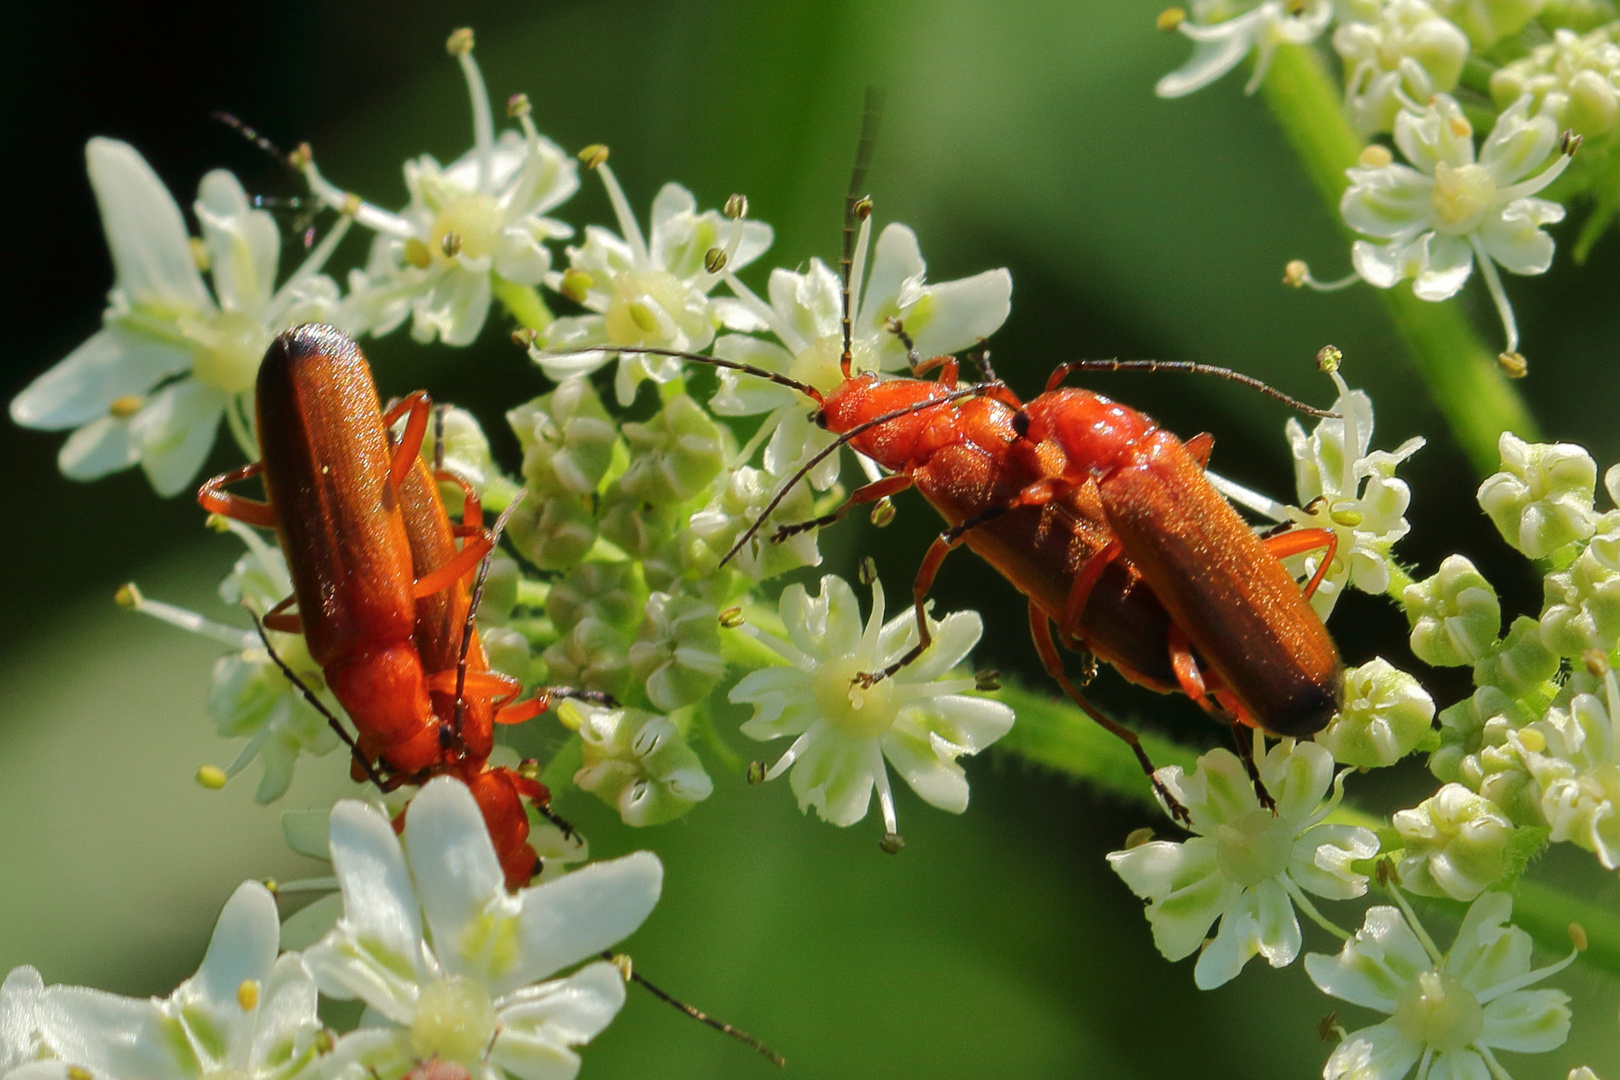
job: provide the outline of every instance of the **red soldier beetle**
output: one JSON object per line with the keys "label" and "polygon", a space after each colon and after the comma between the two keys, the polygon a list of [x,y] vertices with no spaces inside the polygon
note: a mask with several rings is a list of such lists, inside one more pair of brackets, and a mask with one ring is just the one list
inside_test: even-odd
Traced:
{"label": "red soldier beetle", "polygon": [[[854,221],[868,219],[872,204],[859,194],[872,137],[870,111],[846,205],[840,268],[843,285],[841,383],[826,393],[792,378],[729,360],[649,347],[619,347],[603,351],[668,355],[744,372],[796,389],[816,404],[815,423],[839,437],[800,468],[726,555],[727,561],[751,539],[785,496],[818,463],[846,442],[890,473],[856,490],[831,514],[776,530],[773,541],[839,520],[853,508],[915,486],[951,525],[931,545],[913,585],[919,642],[886,671],[859,674],[855,681],[871,686],[917,658],[930,643],[925,598],[947,553],[964,542],[1029,598],[1030,630],[1045,669],[1089,716],[1131,745],[1145,772],[1154,771],[1136,736],[1098,710],[1066,676],[1057,642],[1111,663],[1129,680],[1162,693],[1182,691],[1219,719],[1287,736],[1308,736],[1326,726],[1342,703],[1343,663],[1308,599],[1332,562],[1338,539],[1329,530],[1297,529],[1261,539],[1245,524],[1203,473],[1214,440],[1205,434],[1183,443],[1143,414],[1089,391],[1057,387],[1070,370],[1157,367],[1214,374],[1257,387],[1305,412],[1329,416],[1235,372],[1200,364],[1110,361],[1060,365],[1040,396],[1024,404],[984,366],[987,382],[959,387],[956,357],[919,358],[898,319],[888,325],[907,347],[913,378],[852,371],[851,291]],[[1282,565],[1281,557],[1326,548],[1317,572],[1303,590]],[[1253,765],[1250,739],[1237,739],[1263,802],[1270,804]],[[1155,787],[1177,817],[1187,815],[1155,778]],[[936,380],[917,378],[937,369]]]}

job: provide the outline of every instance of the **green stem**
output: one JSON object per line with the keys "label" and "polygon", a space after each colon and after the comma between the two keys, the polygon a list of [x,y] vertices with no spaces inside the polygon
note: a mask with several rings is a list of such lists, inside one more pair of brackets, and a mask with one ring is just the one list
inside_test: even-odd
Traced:
{"label": "green stem", "polygon": [[[1013,708],[1018,718],[1013,728],[996,746],[1035,763],[1147,807],[1160,814],[1151,789],[1128,746],[1068,704],[1008,682],[995,697]],[[1514,922],[1546,948],[1560,950],[1571,922],[1581,923],[1591,944],[1580,961],[1620,981],[1620,913],[1571,895],[1543,882],[1520,879],[1514,887]],[[1142,735],[1142,743],[1156,766],[1178,765],[1190,771],[1197,755],[1190,749],[1153,735]],[[1327,820],[1376,830],[1388,828],[1388,821],[1341,804]]]}
{"label": "green stem", "polygon": [[[1518,392],[1500,371],[1494,351],[1478,335],[1456,302],[1422,302],[1404,283],[1379,292],[1389,318],[1401,336],[1453,434],[1481,475],[1493,473],[1498,465],[1497,437],[1509,429],[1529,441],[1539,440],[1539,428]],[[1317,52],[1308,46],[1278,46],[1262,90],[1266,101],[1336,223],[1347,238],[1357,237],[1343,222],[1338,206],[1348,183],[1344,170],[1355,165],[1365,144],[1344,118],[1336,83]]]}
{"label": "green stem", "polygon": [[516,284],[492,274],[492,292],[519,325],[537,332],[543,332],[554,318],[537,289],[533,287]]}

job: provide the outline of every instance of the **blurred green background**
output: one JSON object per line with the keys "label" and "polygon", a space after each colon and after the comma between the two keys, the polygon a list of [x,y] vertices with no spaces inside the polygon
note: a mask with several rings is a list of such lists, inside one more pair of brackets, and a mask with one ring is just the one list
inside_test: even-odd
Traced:
{"label": "blurred green background", "polygon": [[[1157,101],[1153,81],[1185,59],[1188,43],[1153,32],[1153,0],[843,3],[827,0],[455,4],[357,1],[266,5],[30,5],[8,13],[14,46],[4,68],[11,344],[0,359],[6,399],[95,330],[111,272],[83,168],[83,140],[100,133],[133,141],[187,205],[203,171],[230,166],[255,193],[295,195],[294,180],[207,115],[232,111],[285,146],[309,139],[328,177],[389,207],[404,203],[401,161],[427,151],[448,162],[471,144],[465,91],[442,45],[451,28],[471,24],[493,96],[527,91],[541,129],[569,149],[602,141],[638,209],[670,178],[686,183],[708,207],[741,190],[777,241],[758,269],[831,257],[866,84],[886,86],[889,107],[870,182],[880,220],[914,225],[936,281],[1007,265],[1015,281],[1013,316],[993,342],[998,371],[1019,390],[1034,394],[1055,362],[1076,357],[1157,357],[1229,364],[1315,402],[1332,396],[1310,361],[1326,342],[1343,348],[1349,381],[1373,393],[1382,448],[1421,432],[1431,443],[1410,464],[1413,533],[1401,550],[1425,574],[1452,550],[1476,559],[1515,613],[1539,607],[1538,583],[1497,538],[1472,502],[1477,479],[1445,434],[1369,289],[1317,297],[1279,287],[1284,261],[1303,256],[1325,277],[1348,268],[1348,252],[1262,108],[1231,78],[1186,101]],[[1328,1053],[1315,1026],[1336,1004],[1316,993],[1302,971],[1257,968],[1212,994],[1193,990],[1190,961],[1172,968],[1154,953],[1139,904],[1105,868],[1101,856],[1154,817],[992,753],[971,764],[974,807],[955,819],[900,793],[905,853],[881,856],[875,820],[841,831],[798,815],[785,783],[754,790],[730,774],[685,822],[638,834],[578,793],[559,803],[603,856],[652,845],[669,868],[664,902],[628,946],[647,977],[771,1043],[799,1076],[1312,1076]],[[229,618],[212,592],[239,547],[205,532],[190,500],[157,501],[137,472],[78,486],[55,473],[59,435],[20,431],[0,424],[7,526],[0,643],[0,965],[34,962],[49,980],[86,982],[127,993],[165,993],[195,967],[217,909],[242,876],[291,878],[320,871],[282,848],[275,812],[252,804],[252,775],[216,794],[191,783],[195,765],[235,754],[213,737],[201,710],[216,646],[119,612],[110,595],[132,577],[150,594]],[[1534,375],[1522,386],[1550,435],[1585,443],[1603,465],[1620,457],[1614,414],[1620,246],[1611,236],[1585,266],[1509,283]],[[1235,388],[1176,377],[1115,376],[1093,382],[1183,433],[1214,432],[1216,469],[1281,496],[1292,492],[1280,407]],[[509,465],[517,455],[499,413],[546,387],[494,318],[476,348],[420,350],[401,332],[368,345],[385,395],[421,386],[478,412]],[[586,1054],[586,1077],[765,1076],[770,1067],[642,994]],[[976,660],[1039,680],[1017,594],[982,564],[958,554],[935,589],[939,610],[977,606],[989,628]],[[1619,988],[1576,967],[1556,981],[1576,997],[1574,1035],[1562,1052],[1506,1062],[1518,1077],[1561,1076],[1575,1063],[1620,1075]],[[1347,660],[1381,655],[1413,669],[1398,611],[1352,595],[1332,623]],[[1155,699],[1105,673],[1096,692],[1116,712],[1215,745],[1219,735],[1184,702]],[[905,500],[878,562],[892,595],[905,589],[936,523],[919,500]],[[1583,856],[1548,858],[1540,870],[1597,903],[1620,904],[1620,884]],[[337,757],[305,766],[285,806],[310,805],[346,787]],[[1418,767],[1361,790],[1375,809],[1409,805],[1427,784]],[[822,542],[834,570],[871,548],[865,525],[851,521]],[[592,183],[558,215],[576,224],[609,219],[599,188]],[[1424,674],[1443,707],[1468,689],[1448,672]],[[1462,298],[1495,340],[1488,300],[1471,285]],[[1332,952],[1330,938],[1308,929],[1307,947]],[[1347,1006],[1349,1028],[1375,1019]],[[224,442],[210,467],[235,464]],[[1553,234],[1572,239],[1580,212]]]}

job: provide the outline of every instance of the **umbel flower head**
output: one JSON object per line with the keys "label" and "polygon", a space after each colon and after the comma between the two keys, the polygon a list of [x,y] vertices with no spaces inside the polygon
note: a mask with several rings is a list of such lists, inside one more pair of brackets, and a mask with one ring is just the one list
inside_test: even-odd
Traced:
{"label": "umbel flower head", "polygon": [[1328,26],[1333,16],[1332,0],[1198,0],[1193,5],[1193,20],[1183,19],[1170,24],[1195,43],[1195,51],[1184,66],[1158,80],[1155,93],[1164,98],[1182,97],[1209,85],[1237,66],[1252,51],[1258,50],[1253,73],[1244,91],[1252,94],[1263,81],[1276,47],[1282,44],[1306,44],[1315,40]]}
{"label": "umbel flower head", "polygon": [[1421,112],[1402,111],[1395,119],[1394,141],[1410,164],[1395,163],[1386,149],[1375,145],[1364,151],[1361,166],[1347,170],[1351,183],[1340,201],[1345,223],[1372,240],[1356,240],[1351,249],[1356,273],[1378,288],[1389,288],[1410,277],[1416,297],[1435,302],[1455,295],[1472,275],[1476,260],[1504,325],[1508,354],[1518,349],[1518,329],[1495,266],[1523,275],[1543,274],[1551,265],[1555,244],[1542,227],[1563,220],[1563,206],[1534,196],[1562,173],[1569,161],[1568,153],[1558,153],[1551,164],[1541,168],[1559,147],[1558,129],[1550,117],[1530,114],[1530,98],[1522,97],[1500,115],[1476,158],[1472,127],[1455,99],[1438,93]]}
{"label": "umbel flower head", "polygon": [[136,999],[80,987],[58,986],[44,990],[37,1008],[41,1039],[54,1055],[98,1075],[133,1080],[198,1080],[228,1076],[248,1080],[286,1080],[307,1075],[315,1059],[322,1026],[316,1012],[317,989],[296,953],[277,957],[281,926],[274,899],[263,885],[249,881],[238,887],[221,913],[200,969],[167,998]]}
{"label": "umbel flower head", "polygon": [[842,579],[828,574],[813,599],[801,585],[791,585],[782,594],[779,611],[789,640],[759,635],[787,664],[748,673],[730,693],[730,701],[755,705],[755,715],[741,727],[744,734],[759,740],[797,736],[785,754],[763,776],[768,781],[791,769],[790,781],[802,811],[813,805],[824,820],[844,827],[864,819],[875,785],[886,828],[885,847],[896,848],[900,840],[885,758],[926,802],[957,814],[966,809],[970,791],[958,757],[977,753],[1010,730],[1014,715],[1007,705],[962,693],[975,687],[975,679],[951,674],[983,633],[977,612],[955,612],[931,626],[933,641],[917,660],[866,689],[851,680],[862,673],[877,673],[907,652],[919,639],[912,609],[885,623],[883,588],[874,581],[872,614],[863,627],[853,589]]}
{"label": "umbel flower head", "polygon": [[352,800],[338,802],[330,818],[332,865],[343,895],[343,914],[336,927],[305,954],[305,962],[324,994],[364,1000],[375,1022],[341,1039],[333,1053],[328,1075],[353,1080],[397,1080],[419,1061],[435,1058],[459,1064],[485,1080],[500,1080],[507,1073],[525,1080],[569,1080],[580,1068],[573,1047],[586,1043],[609,1023],[624,1001],[624,981],[617,967],[599,960],[565,978],[540,981],[607,948],[636,929],[652,910],[661,890],[662,866],[647,851],[585,867],[557,880],[510,893],[477,803],[461,782],[444,776],[426,784],[407,808],[404,832],[409,862],[387,818],[375,807]]}
{"label": "umbel flower head", "polygon": [[1486,892],[1470,906],[1451,948],[1443,955],[1405,905],[1370,907],[1362,927],[1336,957],[1312,953],[1305,957],[1306,972],[1323,992],[1388,1016],[1387,1021],[1347,1034],[1330,1057],[1323,1072],[1325,1080],[1401,1080],[1417,1064],[1420,1077],[1509,1077],[1495,1052],[1542,1053],[1562,1045],[1569,1033],[1569,997],[1560,990],[1526,988],[1568,966],[1576,954],[1543,968],[1531,971],[1532,941],[1527,933],[1509,924],[1513,898],[1505,892]]}
{"label": "umbel flower head", "polygon": [[[1262,954],[1273,967],[1288,966],[1297,956],[1303,940],[1294,905],[1320,920],[1305,891],[1331,899],[1349,899],[1366,893],[1368,877],[1351,869],[1353,860],[1370,858],[1379,850],[1376,835],[1364,828],[1322,822],[1342,797],[1342,786],[1324,803],[1335,776],[1332,755],[1319,744],[1282,740],[1257,763],[1261,779],[1277,804],[1275,813],[1261,807],[1242,761],[1223,748],[1201,756],[1192,775],[1175,766],[1159,769],[1155,776],[1190,813],[1193,838],[1184,842],[1152,841],[1108,855],[1109,864],[1134,893],[1145,900],[1156,947],[1172,962],[1202,949],[1193,974],[1199,989],[1213,989],[1236,977],[1251,957]],[[1221,924],[1213,940],[1205,940],[1216,919]]]}
{"label": "umbel flower head", "polygon": [[[158,493],[169,497],[189,485],[211,448],[223,415],[245,451],[256,452],[250,435],[252,390],[261,357],[275,333],[306,322],[332,322],[337,316],[339,288],[319,271],[349,225],[345,217],[279,289],[274,286],[281,251],[278,227],[266,211],[253,209],[236,177],[219,169],[202,179],[194,209],[203,231],[201,240],[189,237],[179,206],[150,166],[131,145],[99,136],[86,145],[87,164],[116,274],[101,329],[11,401],[11,417],[20,425],[48,430],[75,429],[59,453],[59,467],[71,479],[90,480],[139,464]],[[204,269],[211,271],[212,293],[203,282]]]}
{"label": "umbel flower head", "polygon": [[1467,37],[1455,24],[1440,16],[1425,0],[1390,0],[1370,22],[1348,21],[1338,27],[1332,41],[1343,62],[1346,77],[1345,104],[1354,123],[1365,135],[1390,131],[1405,102],[1425,102],[1436,92],[1450,93],[1455,87],[1470,49]]}

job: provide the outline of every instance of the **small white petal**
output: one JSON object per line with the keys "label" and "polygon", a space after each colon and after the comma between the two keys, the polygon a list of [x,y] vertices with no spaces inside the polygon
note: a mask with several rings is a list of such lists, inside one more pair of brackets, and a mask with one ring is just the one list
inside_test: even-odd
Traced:
{"label": "small white petal", "polygon": [[1429,240],[1425,265],[1418,271],[1413,284],[1413,294],[1426,301],[1440,301],[1455,295],[1467,281],[1472,272],[1474,257],[1472,246],[1465,237],[1436,233]]}
{"label": "small white petal", "polygon": [[488,271],[475,273],[461,267],[450,267],[441,275],[430,293],[418,301],[414,309],[413,338],[428,343],[436,334],[446,345],[463,346],[471,344],[477,337],[485,322],[492,299],[492,288]]}
{"label": "small white petal", "polygon": [[1491,1072],[1483,1058],[1478,1052],[1470,1049],[1445,1052],[1437,1054],[1427,1074],[1426,1080],[1493,1080]]}
{"label": "small white petal", "polygon": [[624,981],[612,964],[600,962],[589,965],[566,979],[531,986],[510,995],[499,1011],[500,1034],[491,1053],[491,1062],[525,1080],[569,1080],[579,1068],[578,1057],[567,1048],[588,1042],[603,1030],[622,1007],[625,997]]}
{"label": "small white petal", "polygon": [[155,999],[134,999],[87,988],[56,986],[45,989],[38,1007],[39,1030],[46,1045],[59,1057],[92,1071],[128,1080],[178,1080],[199,1075],[202,1067],[184,1039],[162,1015]]}
{"label": "small white petal", "polygon": [[274,218],[266,211],[252,209],[240,183],[229,171],[215,169],[203,177],[194,207],[211,255],[211,273],[221,308],[256,315],[265,311],[273,293],[280,252],[280,234]]}
{"label": "small white petal", "polygon": [[850,826],[863,819],[869,807],[871,793],[875,780],[870,766],[866,740],[848,739],[829,728],[803,750],[790,775],[790,783],[802,810],[814,806],[823,820],[839,826]]}
{"label": "small white petal", "polygon": [[87,166],[116,270],[117,283],[134,301],[170,312],[210,311],[214,307],[198,271],[180,209],[158,176],[131,145],[117,140],[95,137],[86,146]]}
{"label": "small white petal", "polygon": [[441,961],[460,974],[484,974],[466,968],[461,955],[462,937],[485,912],[492,901],[506,898],[505,878],[480,809],[466,785],[451,777],[439,777],[426,784],[407,807],[405,819],[405,842],[421,905]]}
{"label": "small white petal", "polygon": [[1553,239],[1540,229],[1544,225],[1563,220],[1565,210],[1559,204],[1536,198],[1522,198],[1511,203],[1497,216],[1489,217],[1479,226],[1478,235],[1486,251],[1494,261],[1515,274],[1532,275],[1546,272],[1551,265],[1555,247]]}
{"label": "small white petal", "polygon": [[993,269],[970,277],[929,286],[926,318],[911,319],[906,324],[922,357],[954,353],[973,347],[1001,327],[1010,313],[1011,275],[1006,269]]}
{"label": "small white petal", "polygon": [[874,333],[884,333],[884,319],[900,314],[899,298],[907,281],[921,280],[927,269],[915,234],[909,227],[899,223],[890,223],[881,233],[875,246],[873,260],[856,320],[862,330]]}
{"label": "small white petal", "polygon": [[104,416],[112,402],[122,397],[144,394],[164,379],[191,368],[191,353],[114,325],[97,332],[13,399],[10,406],[11,418],[21,426],[47,430],[70,428]]}
{"label": "small white petal", "polygon": [[1569,995],[1559,990],[1516,990],[1484,1005],[1484,1030],[1479,1039],[1480,1043],[1494,1048],[1525,1053],[1545,1052],[1562,1045],[1568,1037],[1571,1015]]}
{"label": "small white petal", "polygon": [[1368,909],[1363,925],[1336,957],[1313,953],[1305,957],[1306,972],[1323,992],[1349,1002],[1386,1013],[1393,1013],[1397,1002],[1406,987],[1421,973],[1432,969],[1432,962],[1398,908],[1381,905]]}
{"label": "small white petal", "polygon": [[1107,855],[1110,865],[1135,895],[1151,900],[1147,912],[1157,949],[1169,960],[1179,960],[1195,952],[1203,943],[1211,926],[1237,901],[1241,889],[1219,872],[1216,843],[1202,837],[1183,843],[1156,841]]}
{"label": "small white petal", "polygon": [[185,379],[165,386],[131,422],[131,439],[139,446],[141,463],[156,493],[166,496],[174,495],[187,486],[196,476],[214,443],[228,395],[195,379]]}
{"label": "small white petal", "polygon": [[562,878],[521,891],[521,959],[505,985],[514,986],[534,981],[604,950],[631,934],[647,917],[660,896],[663,873],[660,861],[651,852],[639,852],[611,861],[593,863]]}
{"label": "small white petal", "polygon": [[960,814],[968,807],[969,787],[963,770],[951,756],[939,754],[926,735],[901,730],[898,724],[882,737],[883,752],[890,764],[924,801],[940,809]]}
{"label": "small white petal", "polygon": [[91,421],[71,434],[58,453],[58,466],[66,478],[81,481],[89,481],[132,466],[139,460],[139,447],[131,437],[130,420],[109,415]]}
{"label": "small white petal", "polygon": [[1423,1046],[1404,1037],[1393,1023],[1387,1022],[1348,1034],[1330,1056],[1323,1070],[1324,1080],[1403,1080],[1422,1054]]}

